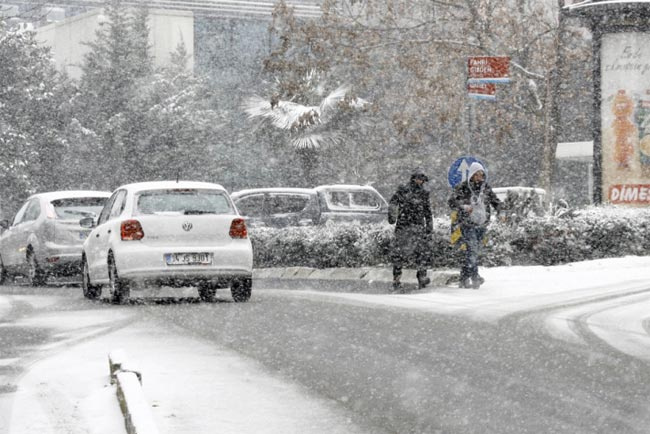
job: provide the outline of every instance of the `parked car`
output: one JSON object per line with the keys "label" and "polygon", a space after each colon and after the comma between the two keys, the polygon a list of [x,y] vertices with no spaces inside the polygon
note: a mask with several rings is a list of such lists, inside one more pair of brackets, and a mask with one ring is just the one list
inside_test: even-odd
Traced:
{"label": "parked car", "polygon": [[510,187],[501,187],[493,188],[494,192],[503,203],[503,207],[509,221],[517,222],[524,218],[536,215],[537,216],[544,215],[547,209],[546,200],[546,190],[539,188],[516,186]]}
{"label": "parked car", "polygon": [[5,230],[0,236],[0,282],[4,282],[7,276],[23,275],[27,277],[31,285],[37,286],[45,284],[49,276],[78,275],[80,270],[82,244],[90,230],[79,226],[80,217],[93,217],[99,214],[110,193],[99,191],[58,191],[36,194],[28,198],[16,214],[12,222],[3,220],[0,224]]}
{"label": "parked car", "polygon": [[242,190],[232,194],[232,198],[240,212],[251,225],[258,225],[275,227],[317,225],[330,221],[349,221],[372,222],[387,221],[388,203],[373,187],[357,185],[324,185],[313,188],[263,188]]}
{"label": "parked car", "polygon": [[101,296],[102,285],[107,285],[113,301],[122,302],[129,297],[132,289],[137,289],[140,283],[177,287],[197,285],[200,298],[207,301],[213,299],[218,288],[230,287],[235,302],[245,302],[251,297],[253,255],[244,220],[238,213],[230,197],[224,188],[215,183],[162,181],[124,185],[115,190],[96,220],[90,217],[81,220],[80,225],[93,229],[83,245],[82,264],[82,287],[85,298],[96,299]]}
{"label": "parked car", "polygon": [[539,188],[528,187],[518,186],[512,186],[510,187],[497,187],[493,188],[493,191],[497,196],[500,200],[505,201],[509,195],[512,196],[516,196],[520,198],[524,198],[534,197],[539,204],[543,204],[545,199],[546,193],[545,189]]}

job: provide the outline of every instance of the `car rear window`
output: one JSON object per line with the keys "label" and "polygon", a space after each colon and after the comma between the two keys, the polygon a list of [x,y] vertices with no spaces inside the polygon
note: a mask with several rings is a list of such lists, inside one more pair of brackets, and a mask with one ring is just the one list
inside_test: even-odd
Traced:
{"label": "car rear window", "polygon": [[96,217],[101,211],[105,203],[108,198],[104,197],[77,197],[75,198],[66,198],[54,200],[50,202],[54,208],[55,214],[57,219],[63,219],[78,220],[84,217]]}
{"label": "car rear window", "polygon": [[270,214],[285,214],[302,212],[307,206],[309,202],[309,195],[276,194],[269,195],[268,208]]}
{"label": "car rear window", "polygon": [[229,214],[234,212],[225,193],[219,190],[201,189],[167,189],[165,190],[151,190],[140,192],[136,197],[136,214],[183,214],[187,215],[198,214]]}
{"label": "car rear window", "polygon": [[263,194],[255,194],[257,195],[246,196],[236,200],[236,204],[240,212],[245,216],[260,216],[264,214],[264,203],[265,199]]}
{"label": "car rear window", "polygon": [[325,195],[330,209],[335,210],[377,210],[381,206],[379,198],[373,193],[369,191],[328,191]]}

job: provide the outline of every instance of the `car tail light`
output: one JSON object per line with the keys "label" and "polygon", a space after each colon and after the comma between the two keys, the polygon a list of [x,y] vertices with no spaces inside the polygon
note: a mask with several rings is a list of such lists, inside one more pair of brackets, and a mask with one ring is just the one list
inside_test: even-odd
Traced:
{"label": "car tail light", "polygon": [[49,219],[56,219],[57,217],[56,212],[54,206],[50,203],[49,202],[46,206],[46,218]]}
{"label": "car tail light", "polygon": [[247,230],[246,225],[244,219],[237,218],[232,221],[230,229],[229,234],[231,238],[247,238]]}
{"label": "car tail light", "polygon": [[138,240],[142,239],[144,237],[144,233],[140,223],[138,220],[126,220],[121,223],[121,239],[125,241]]}

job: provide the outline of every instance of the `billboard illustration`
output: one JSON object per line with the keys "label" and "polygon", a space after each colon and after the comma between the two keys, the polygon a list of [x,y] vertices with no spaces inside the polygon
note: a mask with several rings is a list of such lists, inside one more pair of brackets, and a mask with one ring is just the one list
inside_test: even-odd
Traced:
{"label": "billboard illustration", "polygon": [[650,33],[639,32],[605,33],[602,38],[601,53],[601,134],[603,202],[626,205],[650,205]]}

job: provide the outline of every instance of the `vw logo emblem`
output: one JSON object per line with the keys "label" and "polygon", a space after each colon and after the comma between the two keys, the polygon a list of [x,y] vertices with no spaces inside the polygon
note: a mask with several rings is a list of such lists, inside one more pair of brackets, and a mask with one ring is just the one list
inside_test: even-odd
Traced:
{"label": "vw logo emblem", "polygon": [[183,230],[188,231],[190,231],[193,227],[192,223],[188,222],[184,222],[182,225]]}

